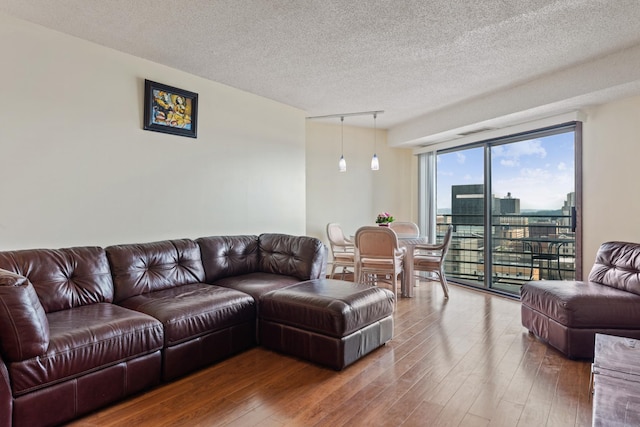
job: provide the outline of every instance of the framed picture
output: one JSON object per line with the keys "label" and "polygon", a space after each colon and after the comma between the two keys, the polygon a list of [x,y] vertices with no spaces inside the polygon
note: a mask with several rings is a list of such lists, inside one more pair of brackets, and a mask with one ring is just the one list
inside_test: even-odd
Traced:
{"label": "framed picture", "polygon": [[195,138],[197,137],[197,114],[198,94],[174,87],[169,86],[148,80],[145,80],[144,109],[144,129],[159,132]]}

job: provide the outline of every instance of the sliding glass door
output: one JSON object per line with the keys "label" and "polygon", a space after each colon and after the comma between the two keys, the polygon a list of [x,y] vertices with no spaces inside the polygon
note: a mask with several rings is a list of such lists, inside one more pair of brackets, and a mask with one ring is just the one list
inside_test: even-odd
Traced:
{"label": "sliding glass door", "polygon": [[576,178],[579,167],[579,126],[571,124],[437,152],[435,165],[436,215],[436,228],[438,235],[451,223],[454,227],[454,234],[445,269],[448,280],[518,296],[521,284],[531,280],[556,279],[576,279],[576,249],[579,238],[578,228],[580,196]]}
{"label": "sliding glass door", "polygon": [[478,286],[484,286],[484,237],[485,211],[484,183],[485,179],[484,162],[484,148],[480,146],[438,154],[436,163],[437,171],[436,179],[437,185],[437,229],[443,229],[449,224],[453,224],[454,228],[453,236],[446,262],[446,272],[447,278],[454,278]]}

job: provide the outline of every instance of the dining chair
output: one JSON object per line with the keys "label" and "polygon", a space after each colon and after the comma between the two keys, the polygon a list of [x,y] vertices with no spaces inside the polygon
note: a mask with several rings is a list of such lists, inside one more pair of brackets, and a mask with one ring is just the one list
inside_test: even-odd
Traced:
{"label": "dining chair", "polygon": [[342,274],[341,279],[344,280],[346,272],[350,269],[353,272],[355,281],[355,247],[352,241],[346,238],[339,223],[328,223],[326,229],[333,260],[330,276],[332,280],[338,267],[342,267]]}
{"label": "dining chair", "polygon": [[444,263],[452,238],[453,226],[449,225],[442,242],[439,244],[424,244],[416,245],[413,260],[413,267],[414,271],[432,272],[437,275],[443,290],[446,299],[448,296],[448,286],[444,270]]}
{"label": "dining chair", "polygon": [[403,264],[405,252],[405,248],[399,246],[397,234],[391,229],[387,227],[371,226],[366,226],[358,229],[355,236],[357,283],[370,284],[376,285],[380,281],[389,283],[393,289],[394,295],[397,295],[398,285],[398,276],[403,274]]}
{"label": "dining chair", "polygon": [[420,231],[418,225],[412,222],[393,221],[389,224],[389,228],[393,230],[399,235],[406,237],[420,237]]}

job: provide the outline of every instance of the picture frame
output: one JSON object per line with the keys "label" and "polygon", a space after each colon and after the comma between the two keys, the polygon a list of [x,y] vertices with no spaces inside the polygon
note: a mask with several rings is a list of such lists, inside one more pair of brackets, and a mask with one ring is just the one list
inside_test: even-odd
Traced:
{"label": "picture frame", "polygon": [[197,138],[198,93],[192,92],[145,79],[144,108],[144,130],[148,130],[158,132],[194,138]]}

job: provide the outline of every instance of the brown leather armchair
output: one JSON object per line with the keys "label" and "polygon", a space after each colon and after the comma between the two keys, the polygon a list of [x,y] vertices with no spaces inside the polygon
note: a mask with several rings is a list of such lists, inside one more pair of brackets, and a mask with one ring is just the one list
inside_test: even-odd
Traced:
{"label": "brown leather armchair", "polygon": [[525,283],[521,290],[521,305],[522,323],[530,332],[571,358],[592,358],[594,353],[595,334],[599,333],[640,339],[640,244],[623,242],[606,242],[601,245],[587,281],[568,281],[554,280],[532,281]]}

